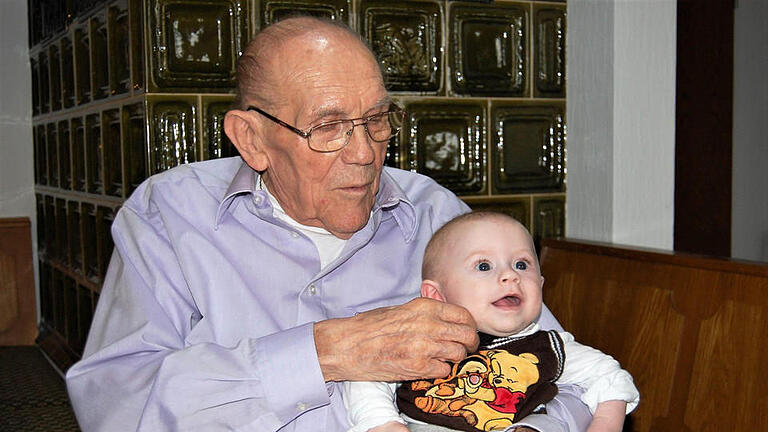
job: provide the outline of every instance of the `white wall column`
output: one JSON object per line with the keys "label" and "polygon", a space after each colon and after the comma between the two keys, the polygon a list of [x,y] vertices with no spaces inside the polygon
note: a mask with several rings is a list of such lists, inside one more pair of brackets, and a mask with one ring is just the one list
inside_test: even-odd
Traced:
{"label": "white wall column", "polygon": [[566,231],[567,237],[665,249],[673,249],[674,187],[674,135],[675,113],[676,0],[571,0],[568,4],[568,62],[567,101],[568,141]]}

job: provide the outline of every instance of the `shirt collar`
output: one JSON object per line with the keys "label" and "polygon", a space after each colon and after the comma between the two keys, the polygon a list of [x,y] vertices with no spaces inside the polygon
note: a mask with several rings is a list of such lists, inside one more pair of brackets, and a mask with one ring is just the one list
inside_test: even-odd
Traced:
{"label": "shirt collar", "polygon": [[[399,226],[407,244],[414,239],[417,231],[418,222],[414,205],[386,169],[382,169],[379,191],[372,211],[374,215],[378,210],[391,215]],[[241,166],[235,175],[218,207],[213,228],[218,229],[225,212],[229,210],[236,196],[247,193],[256,194],[264,194],[258,187],[259,174],[243,161]],[[266,200],[266,196],[261,198]]]}

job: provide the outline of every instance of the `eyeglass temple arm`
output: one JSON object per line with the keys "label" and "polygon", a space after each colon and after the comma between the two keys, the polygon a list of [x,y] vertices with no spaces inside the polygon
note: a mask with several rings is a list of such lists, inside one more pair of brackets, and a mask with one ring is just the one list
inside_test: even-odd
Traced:
{"label": "eyeglass temple arm", "polygon": [[285,122],[254,106],[249,106],[247,110],[252,110],[257,112],[264,116],[270,120],[283,126],[287,128],[296,133],[304,138],[308,138],[309,134]]}

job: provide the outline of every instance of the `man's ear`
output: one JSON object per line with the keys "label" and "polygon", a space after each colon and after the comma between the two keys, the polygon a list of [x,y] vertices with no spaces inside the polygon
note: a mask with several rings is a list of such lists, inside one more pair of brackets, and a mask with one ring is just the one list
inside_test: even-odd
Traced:
{"label": "man's ear", "polygon": [[441,291],[439,283],[431,280],[426,279],[422,281],[421,288],[421,297],[434,299],[442,302],[446,302],[446,301]]}
{"label": "man's ear", "polygon": [[250,167],[257,171],[264,171],[269,167],[268,159],[262,145],[261,133],[254,128],[258,127],[246,111],[238,110],[231,110],[226,113],[224,121],[224,129],[226,134],[230,140],[237,149],[244,160]]}

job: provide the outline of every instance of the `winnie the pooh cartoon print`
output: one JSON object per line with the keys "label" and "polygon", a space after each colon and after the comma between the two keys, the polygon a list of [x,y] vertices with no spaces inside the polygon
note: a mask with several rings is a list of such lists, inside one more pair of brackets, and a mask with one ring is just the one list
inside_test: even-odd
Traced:
{"label": "winnie the pooh cartoon print", "polygon": [[[538,347],[545,344],[549,349],[538,349],[532,350],[538,353],[504,349],[489,349],[481,350],[453,366],[451,374],[443,379],[414,381],[403,385],[398,392],[398,404],[401,410],[412,418],[461,430],[472,431],[484,431],[503,430],[527,414],[536,410],[544,403],[553,398],[557,391],[554,383],[562,369],[562,353],[553,353],[548,339],[558,336],[553,332],[539,332],[524,339],[539,339]],[[547,357],[547,364],[542,364],[541,357]]]}

